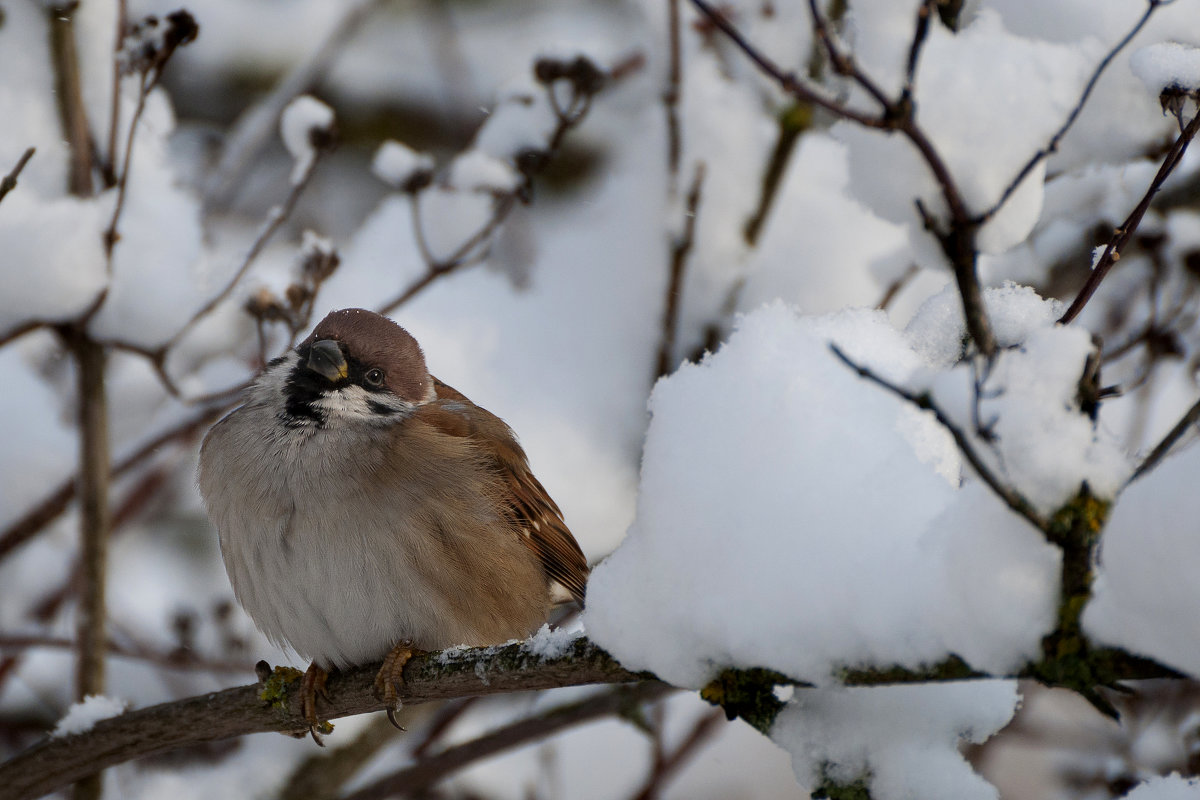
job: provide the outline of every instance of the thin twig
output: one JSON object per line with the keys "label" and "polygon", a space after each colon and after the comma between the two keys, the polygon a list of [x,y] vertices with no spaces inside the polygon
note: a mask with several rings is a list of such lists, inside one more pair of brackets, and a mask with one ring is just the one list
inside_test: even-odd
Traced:
{"label": "thin twig", "polygon": [[382,0],[355,0],[341,4],[341,16],[329,25],[324,38],[311,53],[297,63],[264,99],[245,111],[233,124],[224,144],[218,162],[205,182],[203,204],[206,212],[225,205],[237,183],[249,174],[247,167],[269,140],[286,106],[295,98],[315,85],[374,10],[381,5]]}
{"label": "thin twig", "polygon": [[412,748],[412,756],[418,760],[423,759],[432,748],[450,728],[467,711],[479,701],[480,697],[471,697],[460,700],[447,702],[437,711],[424,733],[424,737],[419,744]]}
{"label": "thin twig", "polygon": [[1060,128],[1054,133],[1046,145],[1026,162],[1006,187],[995,204],[974,218],[974,222],[981,225],[991,219],[1007,202],[1019,186],[1038,164],[1056,152],[1062,139],[1075,123],[1102,75],[1112,61],[1142,29],[1159,6],[1164,4],[1162,0],[1149,0],[1146,10],[1133,27],[1104,57],[1098,64],[1084,88],[1079,99]]}
{"label": "thin twig", "polygon": [[1182,131],[1166,155],[1163,162],[1143,197],[1123,223],[1114,232],[1100,258],[1091,271],[1083,287],[1058,322],[1062,324],[1069,324],[1079,315],[1108,273],[1119,259],[1124,248],[1132,238],[1158,191],[1182,159],[1190,143],[1200,130],[1200,107],[1196,114]]}
{"label": "thin twig", "polygon": [[902,274],[889,284],[881,298],[875,307],[877,310],[886,311],[899,293],[909,282],[919,274],[920,268],[915,264],[910,264]]}
{"label": "thin twig", "polygon": [[635,800],[653,800],[659,796],[666,785],[698,750],[711,739],[721,725],[728,722],[722,709],[718,708],[709,711],[698,718],[687,735],[673,751],[657,759],[651,772],[641,790],[633,796]]}
{"label": "thin twig", "polygon": [[238,268],[223,288],[197,311],[159,350],[164,353],[176,344],[197,324],[228,298],[273,236],[292,213],[301,195],[309,184],[317,166],[326,152],[325,148],[317,148],[299,179],[291,184],[291,188],[282,205],[271,209],[266,220]]}
{"label": "thin twig", "polygon": [[115,40],[113,48],[112,79],[110,90],[110,116],[105,157],[108,161],[105,166],[106,180],[109,186],[116,185],[116,152],[120,120],[122,67],[123,63],[123,49],[128,30],[128,17],[127,0],[116,0]]}
{"label": "thin twig", "polygon": [[674,357],[685,270],[689,254],[693,246],[697,219],[705,173],[705,163],[700,162],[696,164],[690,188],[685,201],[684,223],[681,235],[672,243],[669,274],[665,298],[661,337],[656,369],[656,378],[669,374],[675,366]]}
{"label": "thin twig", "polygon": [[1153,449],[1136,469],[1127,482],[1127,486],[1157,466],[1179,440],[1200,418],[1200,401],[1197,401]]}
{"label": "thin twig", "polygon": [[[139,82],[139,89],[134,112],[126,135],[124,154],[116,183],[117,195],[110,221],[103,234],[108,273],[111,277],[113,270],[113,252],[119,237],[117,229],[119,221],[124,209],[127,192],[128,178],[130,173],[136,133],[141,118],[144,112],[145,104],[149,90],[146,77],[142,76]],[[117,169],[114,160],[113,169]]]}
{"label": "thin twig", "polygon": [[94,164],[90,128],[82,96],[77,45],[75,39],[75,13],[78,7],[78,0],[67,0],[46,5],[50,34],[51,54],[54,70],[55,89],[63,138],[69,145],[68,189],[71,194],[82,197],[91,196],[93,189],[91,172]]}
{"label": "thin twig", "polygon": [[344,800],[380,800],[384,798],[414,796],[453,773],[475,762],[547,737],[570,727],[635,708],[643,703],[659,699],[674,690],[669,685],[653,681],[604,691],[584,700],[557,706],[534,716],[511,723],[478,738],[450,748],[382,778],[347,796]]}
{"label": "thin twig", "polygon": [[914,28],[914,34],[910,44],[906,67],[905,83],[902,92],[902,102],[906,99],[911,101],[914,90],[915,80],[922,50],[927,39],[931,20],[935,14],[939,0],[924,0],[918,9],[916,22]]}
{"label": "thin twig", "polygon": [[0,180],[0,202],[12,190],[17,187],[17,180],[20,174],[34,154],[37,149],[33,147],[29,147],[24,152],[17,162],[13,169]]}
{"label": "thin twig", "polygon": [[703,0],[691,0],[692,4],[716,27],[722,31],[740,50],[758,66],[760,70],[770,77],[792,96],[820,107],[841,118],[854,121],[866,127],[880,129],[891,128],[890,123],[869,114],[852,110],[833,97],[829,96],[798,78],[794,73],[785,71],[748,42],[726,17]]}
{"label": "thin twig", "polygon": [[680,0],[668,0],[668,65],[667,86],[662,95],[667,127],[667,163],[672,193],[677,182],[682,151],[682,138],[679,117],[679,105],[681,97],[682,74]]}
{"label": "thin twig", "polygon": [[1032,506],[1029,502],[1016,491],[1002,482],[983,461],[967,436],[932,399],[928,394],[916,394],[883,378],[868,368],[855,363],[835,343],[830,343],[830,348],[836,357],[862,377],[921,409],[933,413],[938,422],[952,435],[959,450],[983,482],[1013,511],[1043,532],[1047,532],[1050,524]]}
{"label": "thin twig", "polygon": [[977,251],[975,239],[978,228],[948,167],[928,136],[915,120],[913,102],[903,95],[893,102],[878,84],[860,68],[850,54],[842,51],[815,0],[808,0],[815,35],[821,43],[836,74],[850,78],[880,105],[880,114],[876,116],[853,110],[841,102],[823,95],[794,76],[783,71],[741,35],[732,24],[703,0],[692,0],[693,4],[719,28],[764,72],[795,98],[819,105],[837,116],[870,128],[901,132],[917,150],[938,185],[950,215],[949,223],[945,230],[918,204],[927,228],[936,236],[953,268],[962,303],[968,332],[980,353],[989,360],[995,355],[996,345],[976,269]]}

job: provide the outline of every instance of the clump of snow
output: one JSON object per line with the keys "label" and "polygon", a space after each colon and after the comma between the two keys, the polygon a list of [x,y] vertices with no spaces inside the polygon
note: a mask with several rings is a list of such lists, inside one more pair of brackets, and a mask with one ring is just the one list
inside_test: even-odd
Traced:
{"label": "clump of snow", "polygon": [[420,174],[430,174],[434,167],[434,161],[431,155],[413,150],[403,143],[393,140],[387,140],[377,150],[372,163],[372,172],[385,183],[395,189],[401,190]]}
{"label": "clump of snow", "polygon": [[[911,262],[907,232],[902,226],[881,219],[847,194],[848,170],[846,146],[824,133],[812,132],[802,137],[788,165],[756,247],[747,254],[748,277],[738,299],[739,310],[749,310],[779,297],[808,313],[827,313],[847,306],[875,304],[888,284],[900,276]],[[700,211],[702,228],[711,224],[706,197]]]}
{"label": "clump of snow", "polygon": [[42,201],[20,186],[6,196],[0,212],[0,250],[5,254],[0,263],[0,335],[30,321],[43,320],[63,320],[79,314],[91,304],[108,281],[102,245],[102,231],[107,223],[103,203],[66,197]]}
{"label": "clump of snow", "polygon": [[302,259],[317,256],[329,257],[336,253],[336,248],[331,238],[323,237],[310,229],[306,229],[302,232],[300,249]]}
{"label": "clump of snow", "polygon": [[[1076,103],[1100,50],[1098,41],[1089,38],[1066,45],[1017,36],[1006,30],[998,13],[983,8],[966,27],[954,34],[940,25],[930,25],[916,82],[917,118],[954,179],[970,211],[981,212],[999,200],[1002,193],[1024,165],[1050,138]],[[855,194],[886,219],[903,222],[919,233],[923,224],[914,206],[914,196],[940,218],[947,213],[941,190],[911,144],[901,136],[885,136],[852,123],[839,123],[833,131],[850,146],[851,179]],[[1000,253],[1026,239],[1043,209],[1044,161],[1031,171],[1000,211],[979,230],[978,245],[984,253]],[[929,249],[923,257],[941,257]],[[900,30],[911,31],[911,21]],[[915,16],[906,9],[905,20]]]}
{"label": "clump of snow", "polygon": [[1113,498],[1133,469],[1116,438],[1079,409],[1080,381],[1089,358],[1095,355],[1095,346],[1088,331],[1080,328],[1058,326],[1033,332],[1018,348],[1002,351],[983,385],[980,407],[981,423],[995,435],[1004,476],[1022,495],[1046,515],[1052,514],[1078,492],[1083,482],[1099,497]]}
{"label": "clump of snow", "polygon": [[[861,378],[829,353],[829,340],[888,380],[902,382],[925,371],[924,363],[879,312],[850,312],[807,320],[776,303],[741,319],[737,331],[718,353],[659,382],[652,397],[637,516],[625,542],[592,575],[584,621],[590,635],[630,669],[648,669],[676,685],[701,686],[721,667],[767,666],[796,678],[821,683],[840,666],[852,664],[924,664],[955,653],[971,653],[984,669],[1005,669],[1032,655],[1053,617],[1057,553],[1038,532],[977,486],[968,497],[937,473],[939,460],[958,459],[952,444],[928,414],[912,414],[911,405]],[[733,576],[751,576],[732,590]],[[922,440],[925,451],[918,457],[913,440]],[[905,426],[928,430],[915,437]]]}
{"label": "clump of snow", "polygon": [[286,147],[294,160],[291,182],[296,185],[309,170],[316,156],[316,148],[313,141],[314,136],[331,135],[335,119],[332,109],[324,103],[310,95],[303,95],[296,98],[286,106],[281,116],[280,125],[281,136]]}
{"label": "clump of snow", "polygon": [[98,722],[124,713],[126,706],[124,700],[98,695],[88,695],[80,702],[73,704],[59,721],[50,735],[54,738],[59,738],[88,731]]}
{"label": "clump of snow", "polygon": [[[1009,284],[983,293],[1000,352],[982,379],[978,411],[979,423],[994,436],[992,442],[977,442],[976,447],[996,462],[992,468],[1006,482],[1048,516],[1072,498],[1086,481],[1092,493],[1112,499],[1132,470],[1126,455],[1114,436],[1080,409],[1080,381],[1096,347],[1088,330],[1056,325],[1063,306],[1058,301],[1041,299],[1032,289]],[[930,378],[936,400],[966,430],[972,427],[974,396],[970,363],[948,370],[962,358],[966,336],[961,301],[953,287],[947,288],[924,303],[905,331],[909,343],[935,367],[946,370]]]}
{"label": "clump of snow", "polygon": [[914,797],[951,798],[958,800],[996,800],[998,790],[974,772],[959,750],[959,744],[980,744],[1008,722],[1019,702],[1015,681],[977,681],[934,685],[875,688],[837,688],[799,691],[779,714],[769,735],[792,754],[793,768],[801,785],[812,788],[823,780],[844,784],[866,779],[872,798],[895,800]]}
{"label": "clump of snow", "polygon": [[449,183],[460,190],[504,193],[512,191],[519,185],[521,178],[515,169],[505,161],[489,155],[478,149],[471,149],[461,154],[452,161],[449,168]]}
{"label": "clump of snow", "polygon": [[1154,776],[1141,783],[1124,796],[1124,800],[1197,800],[1200,796],[1200,779],[1194,778],[1185,778],[1176,773],[1164,776]]}
{"label": "clump of snow", "polygon": [[[181,179],[169,148],[170,137],[175,130],[175,114],[165,92],[157,91],[148,96],[136,131],[135,152],[127,182],[127,191],[117,229],[119,236],[112,254],[112,279],[104,302],[90,323],[90,331],[97,337],[125,341],[151,349],[168,340],[214,290],[217,277],[209,267],[201,218],[200,201]],[[127,77],[124,92],[134,94],[137,77]],[[103,257],[102,241],[91,245]],[[106,195],[111,201],[116,193],[114,189]]]}
{"label": "clump of snow", "polygon": [[552,629],[547,623],[541,627],[530,639],[525,642],[524,649],[543,660],[559,658],[571,649],[575,642],[584,635],[583,630],[560,627]]}
{"label": "clump of snow", "polygon": [[1177,42],[1161,42],[1140,48],[1130,56],[1130,69],[1141,80],[1148,90],[1157,95],[1166,89],[1172,88],[1192,91],[1200,89],[1200,48]]}
{"label": "clump of snow", "polygon": [[[950,284],[924,302],[905,328],[905,336],[909,344],[933,367],[943,369],[950,367],[963,357],[967,335],[961,297],[956,286]],[[1020,344],[1035,330],[1052,326],[1064,308],[1059,300],[1041,298],[1032,288],[1007,284],[1001,287],[984,289],[984,300],[998,346],[1011,347]]]}

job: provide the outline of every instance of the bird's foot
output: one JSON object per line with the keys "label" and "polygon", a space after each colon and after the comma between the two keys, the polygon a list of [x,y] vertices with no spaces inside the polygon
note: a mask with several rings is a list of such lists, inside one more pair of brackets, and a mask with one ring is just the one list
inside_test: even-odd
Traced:
{"label": "bird's foot", "polygon": [[399,692],[403,687],[403,668],[417,651],[411,646],[411,642],[400,642],[385,657],[374,682],[374,694],[388,705],[387,715],[390,722],[401,731],[405,730],[398,722],[395,715],[396,710],[399,705]]}
{"label": "bird's foot", "polygon": [[317,713],[316,702],[318,695],[327,702],[331,700],[326,687],[328,676],[327,671],[313,663],[304,674],[301,684],[302,702],[302,714],[308,726],[308,731],[316,745],[325,746],[320,735],[329,733],[332,729],[332,725],[327,721],[319,719]]}

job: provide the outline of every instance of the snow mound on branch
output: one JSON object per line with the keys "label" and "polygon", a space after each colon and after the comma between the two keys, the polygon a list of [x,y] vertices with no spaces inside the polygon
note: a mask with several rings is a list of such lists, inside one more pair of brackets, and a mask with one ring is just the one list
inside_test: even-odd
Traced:
{"label": "snow mound on branch", "polygon": [[1195,90],[1200,87],[1200,48],[1176,42],[1162,42],[1141,48],[1133,53],[1130,59],[1130,67],[1133,72],[1151,92],[1157,94],[1168,88],[1175,88],[1185,90]]}
{"label": "snow mound on branch", "polygon": [[[888,380],[902,382],[926,373],[926,364],[878,312],[853,311],[809,320],[776,303],[744,317],[727,345],[700,364],[688,364],[655,387],[636,519],[625,542],[591,577],[585,623],[590,635],[631,669],[648,669],[677,685],[702,686],[722,667],[768,666],[793,677],[821,683],[842,666],[859,664],[920,666],[958,652],[980,668],[1004,671],[1036,653],[1039,638],[1052,621],[1058,554],[1037,532],[979,485],[958,491],[959,457],[948,434],[926,413],[863,379],[832,355],[829,341]],[[744,589],[734,589],[734,576],[753,576]]]}
{"label": "snow mound on branch", "polygon": [[123,700],[100,695],[89,695],[79,702],[72,705],[60,720],[51,734],[51,738],[60,738],[70,735],[82,733],[92,729],[97,722],[123,714],[126,706]]}
{"label": "snow mound on branch", "polygon": [[872,797],[884,800],[917,796],[963,800],[995,800],[998,791],[974,771],[958,750],[958,742],[980,744],[1009,721],[1019,700],[1015,681],[979,681],[936,685],[807,690],[799,693],[780,713],[771,731],[772,738],[792,754],[793,766],[800,784],[812,787],[826,779],[843,785],[867,779]]}

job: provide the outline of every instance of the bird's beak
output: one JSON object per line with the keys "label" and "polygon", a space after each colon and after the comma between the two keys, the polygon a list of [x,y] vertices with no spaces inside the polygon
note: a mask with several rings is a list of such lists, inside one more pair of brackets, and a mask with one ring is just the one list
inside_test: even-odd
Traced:
{"label": "bird's beak", "polygon": [[321,340],[312,344],[310,348],[310,354],[306,365],[308,369],[324,377],[331,382],[335,383],[348,377],[348,366],[340,347],[336,341],[330,340]]}

